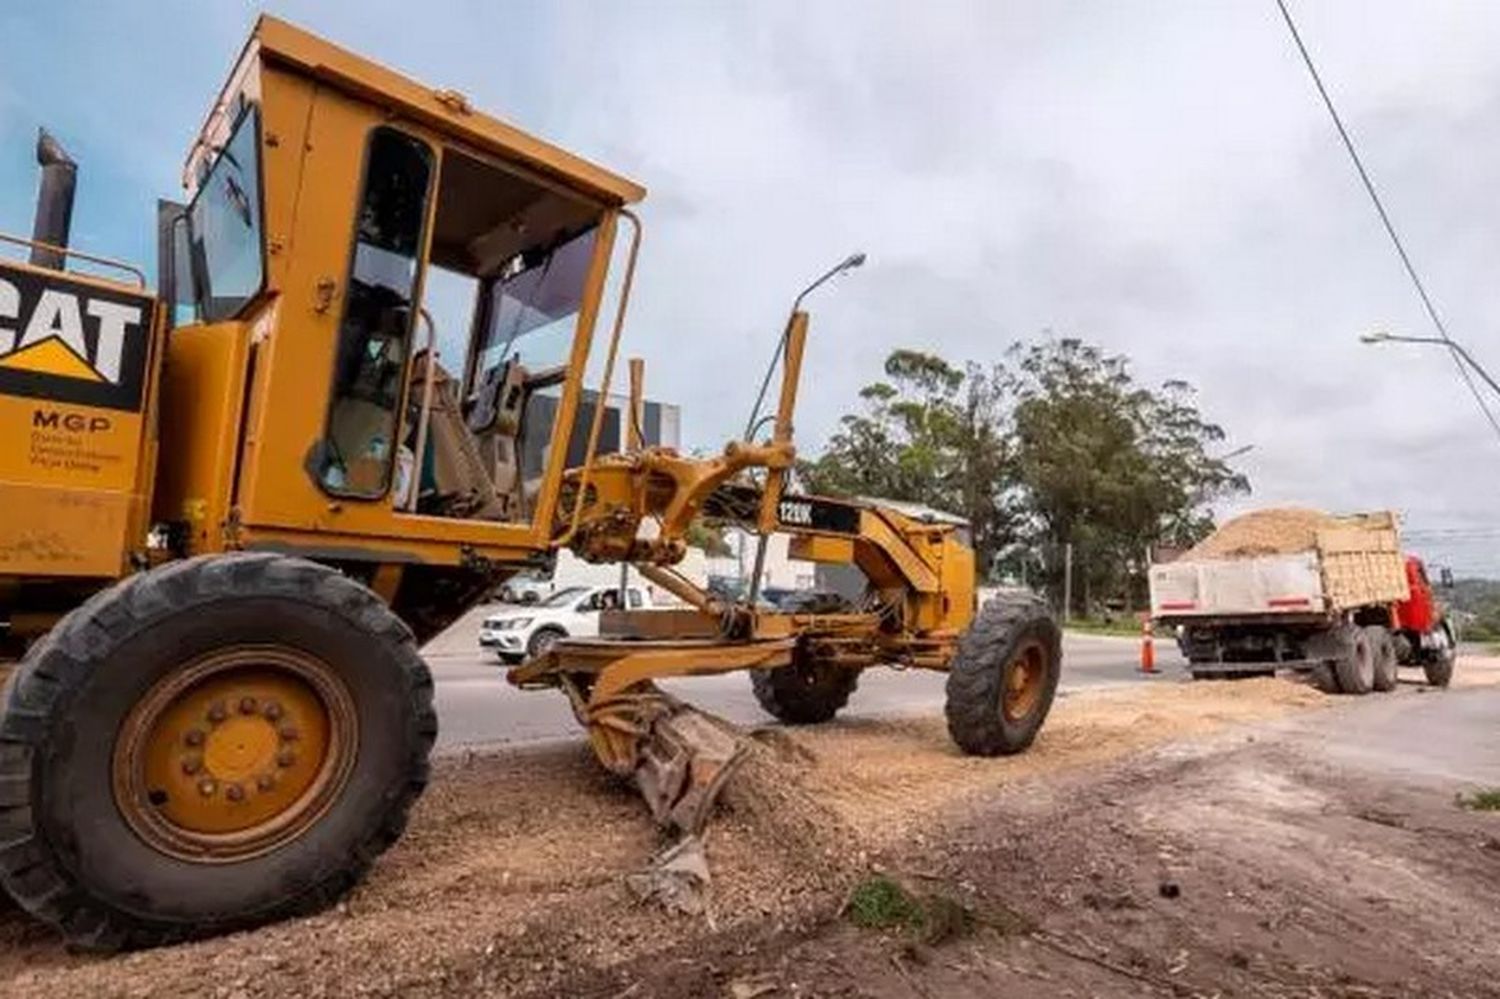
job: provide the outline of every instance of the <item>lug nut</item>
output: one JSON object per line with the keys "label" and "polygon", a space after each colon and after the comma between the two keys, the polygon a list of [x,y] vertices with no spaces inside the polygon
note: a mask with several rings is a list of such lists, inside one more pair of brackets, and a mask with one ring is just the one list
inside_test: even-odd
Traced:
{"label": "lug nut", "polygon": [[282,740],[289,741],[296,741],[299,737],[299,732],[293,725],[285,725],[280,728],[279,733]]}
{"label": "lug nut", "polygon": [[197,747],[202,745],[204,741],[204,734],[201,730],[195,729],[191,729],[184,733],[183,740],[188,747]]}
{"label": "lug nut", "polygon": [[276,781],[274,775],[268,774],[263,774],[257,778],[257,788],[263,792],[269,791],[274,788]]}
{"label": "lug nut", "polygon": [[201,795],[208,797],[214,795],[217,789],[216,781],[206,778],[198,782],[198,789]]}
{"label": "lug nut", "polygon": [[183,759],[181,765],[182,772],[186,775],[191,776],[197,774],[201,768],[201,760],[195,756],[188,756]]}
{"label": "lug nut", "polygon": [[270,701],[265,706],[263,710],[264,716],[269,720],[274,722],[281,718],[283,712],[281,706],[276,701]]}
{"label": "lug nut", "polygon": [[289,749],[283,749],[278,754],[276,759],[278,766],[285,768],[293,765],[296,760],[295,754]]}
{"label": "lug nut", "polygon": [[232,783],[227,786],[225,790],[226,798],[232,802],[240,802],[244,797],[244,789],[238,784]]}
{"label": "lug nut", "polygon": [[255,698],[247,696],[241,699],[238,706],[241,713],[248,715],[255,713],[257,709],[257,703]]}
{"label": "lug nut", "polygon": [[227,716],[227,710],[223,702],[215,702],[209,709],[207,717],[211,724],[218,724],[224,721]]}

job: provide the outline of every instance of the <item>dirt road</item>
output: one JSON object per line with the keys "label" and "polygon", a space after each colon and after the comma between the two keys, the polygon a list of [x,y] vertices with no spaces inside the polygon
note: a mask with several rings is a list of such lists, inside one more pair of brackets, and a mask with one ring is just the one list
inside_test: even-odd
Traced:
{"label": "dirt road", "polygon": [[[623,882],[659,844],[634,795],[603,776],[580,744],[445,759],[404,840],[339,911],[232,937],[109,959],[71,955],[20,916],[0,917],[0,993],[7,996],[514,995],[651,996],[861,995],[1490,995],[1500,977],[1500,819],[1455,808],[1454,791],[1500,780],[1491,737],[1500,690],[1483,687],[1430,694],[1411,686],[1388,698],[1333,699],[1279,680],[1158,685],[1081,692],[1061,701],[1033,752],[1007,761],[963,758],[949,746],[939,718],[856,719],[796,732],[773,730],[730,791],[708,847],[715,875],[710,919],[674,917],[634,902]],[[839,912],[873,877],[890,877],[935,913],[922,930],[857,930]],[[1408,746],[1412,731],[1450,730],[1440,755]],[[1465,759],[1413,767],[1391,780],[1391,754]]]}

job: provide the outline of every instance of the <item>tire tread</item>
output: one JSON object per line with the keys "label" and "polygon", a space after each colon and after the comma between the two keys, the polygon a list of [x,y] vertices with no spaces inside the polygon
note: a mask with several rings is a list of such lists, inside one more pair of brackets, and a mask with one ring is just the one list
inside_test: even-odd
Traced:
{"label": "tire tread", "polygon": [[[132,576],[90,597],[30,648],[4,689],[0,728],[0,883],[26,911],[60,929],[75,948],[99,950],[155,946],[249,927],[327,908],[357,883],[377,857],[397,840],[430,774],[429,754],[438,730],[430,672],[419,655],[412,633],[373,593],[330,568],[302,559],[267,553],[234,553],[195,557]],[[65,712],[65,701],[98,662],[100,653],[164,617],[236,593],[289,597],[322,607],[391,647],[403,668],[412,750],[404,764],[407,777],[354,849],[326,875],[265,910],[226,917],[197,927],[139,917],[91,895],[42,838],[34,809],[37,793],[36,755],[51,727]]]}

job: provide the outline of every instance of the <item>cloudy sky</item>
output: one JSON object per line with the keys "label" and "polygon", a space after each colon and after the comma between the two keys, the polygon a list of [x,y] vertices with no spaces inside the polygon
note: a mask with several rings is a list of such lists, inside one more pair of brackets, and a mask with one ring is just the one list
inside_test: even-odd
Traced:
{"label": "cloudy sky", "polygon": [[[1417,545],[1460,570],[1500,574],[1500,445],[1440,351],[1409,345],[1360,346],[1356,336],[1373,328],[1424,335],[1431,333],[1269,0],[1226,2],[845,3],[313,2],[268,2],[269,9],[432,84],[462,89],[480,106],[645,183],[647,240],[626,348],[647,357],[650,394],[682,404],[686,445],[711,447],[739,428],[790,298],[809,277],[856,248],[871,262],[816,300],[798,435],[807,448],[823,440],[893,346],[920,346],[956,360],[995,360],[1010,341],[1049,329],[1129,354],[1143,380],[1181,377],[1198,386],[1203,410],[1226,427],[1256,490],[1250,504],[1303,503],[1336,510],[1397,507]],[[1500,371],[1493,319],[1500,310],[1500,59],[1500,4],[1300,0],[1292,9],[1452,333]],[[0,9],[0,228],[28,230],[35,180],[30,143],[45,121],[83,164],[74,242],[100,252],[150,261],[155,197],[175,195],[182,154],[255,16],[251,5],[215,2],[49,2]]]}

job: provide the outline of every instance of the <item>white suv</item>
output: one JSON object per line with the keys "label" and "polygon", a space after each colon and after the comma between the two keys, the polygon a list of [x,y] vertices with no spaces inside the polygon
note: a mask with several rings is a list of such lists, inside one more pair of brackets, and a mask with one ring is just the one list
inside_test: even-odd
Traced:
{"label": "white suv", "polygon": [[[618,608],[619,592],[618,587],[591,587],[575,586],[561,589],[535,603],[511,606],[486,618],[479,633],[479,646],[494,651],[502,662],[514,663],[543,654],[559,639],[567,637],[593,637],[599,635],[599,616],[601,610]],[[628,609],[635,610],[651,606],[648,594],[639,587],[626,587],[626,604]]]}

